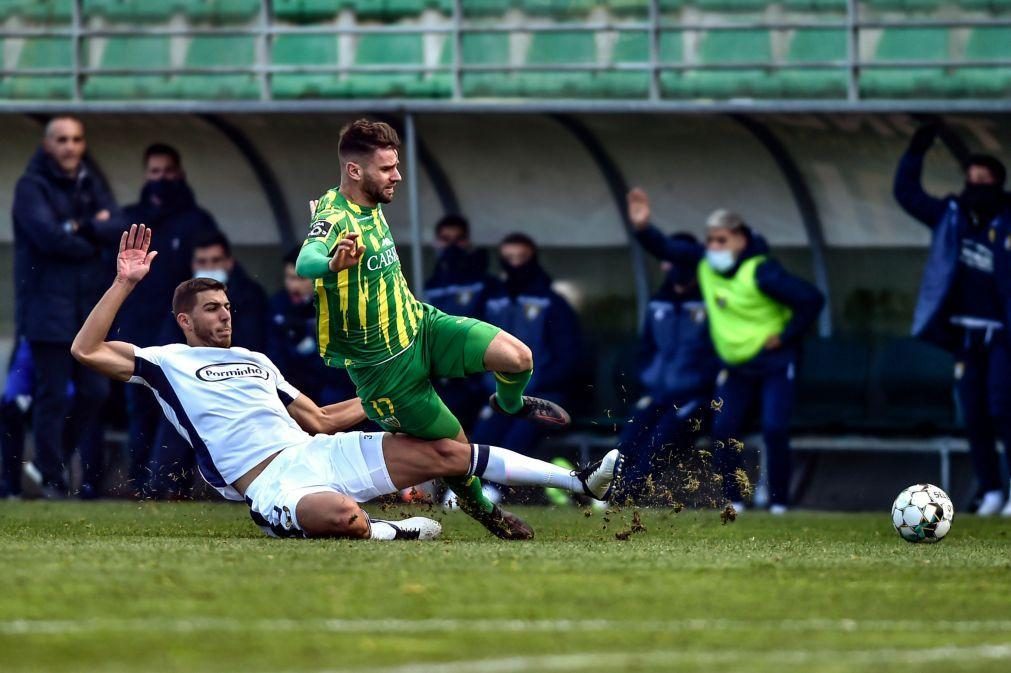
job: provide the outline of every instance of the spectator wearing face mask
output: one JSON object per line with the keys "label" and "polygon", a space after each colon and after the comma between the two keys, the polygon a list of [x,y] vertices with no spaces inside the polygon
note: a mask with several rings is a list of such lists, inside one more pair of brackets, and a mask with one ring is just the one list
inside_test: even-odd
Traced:
{"label": "spectator wearing face mask", "polygon": [[[194,239],[191,266],[191,278],[212,278],[227,285],[230,302],[232,345],[259,352],[266,352],[270,320],[266,293],[260,285],[248,275],[233,255],[230,243],[223,233],[216,231],[199,235]],[[194,458],[192,449],[163,417],[159,423],[150,457],[146,467],[148,478],[142,492],[148,497],[176,499],[188,496],[194,468]],[[170,313],[164,322],[159,343],[184,342],[183,335],[174,316]],[[157,266],[158,259],[151,266]]]}
{"label": "spectator wearing face mask", "polygon": [[[484,301],[489,288],[495,284],[495,279],[488,274],[488,257],[485,251],[473,248],[470,238],[469,222],[461,215],[446,215],[435,224],[435,246],[439,252],[434,271],[425,284],[423,295],[424,301],[449,315],[483,319]],[[483,403],[480,377],[454,379],[442,378],[434,382],[438,394],[465,427],[471,427]]]}
{"label": "spectator wearing face mask", "polygon": [[[114,331],[116,338],[142,347],[163,345],[165,324],[171,315],[170,307],[174,290],[179,283],[191,277],[191,262],[195,239],[218,230],[215,220],[208,212],[197,205],[194,194],[187,181],[179,151],[168,145],[156,142],[145,150],[143,160],[145,180],[138,202],[124,208],[124,219],[130,223],[145,223],[152,232],[152,249],[158,251],[158,257],[146,279],[128,298],[122,308]],[[162,413],[152,392],[143,386],[127,386],[125,391],[128,414],[128,446],[131,457],[130,492],[139,492],[159,424],[162,420]]]}
{"label": "spectator wearing face mask", "polygon": [[712,212],[706,223],[706,244],[668,238],[650,224],[651,210],[647,193],[637,188],[628,193],[628,214],[640,244],[653,255],[674,264],[694,267],[708,318],[710,338],[722,365],[713,398],[721,405],[712,422],[714,458],[723,480],[724,497],[741,510],[745,487],[738,475],[741,467],[740,432],[752,406],[760,406],[770,494],[770,512],[784,514],[789,504],[790,461],[789,448],[789,427],[793,406],[796,363],[802,334],[813,324],[824,304],[824,298],[814,285],[788,273],[770,254],[765,239],[747,225],[739,215],[723,209]]}
{"label": "spectator wearing face mask", "polygon": [[356,396],[355,389],[345,370],[327,367],[320,357],[316,329],[316,315],[313,303],[313,280],[299,277],[294,268],[300,248],[295,248],[284,256],[284,287],[269,299],[270,320],[267,341],[268,345],[266,353],[293,386],[311,399],[325,405],[348,399]]}
{"label": "spectator wearing face mask", "polygon": [[[502,281],[489,291],[483,307],[483,320],[509,332],[531,349],[535,366],[525,393],[550,400],[564,406],[571,394],[581,359],[581,333],[577,315],[567,301],[552,289],[552,280],[539,263],[537,245],[528,235],[514,233],[504,237],[499,246],[499,262],[503,272]],[[471,436],[472,442],[489,443],[493,438],[501,444],[522,452],[532,449],[541,431],[531,422],[493,413],[490,407],[484,407]],[[487,390],[494,390],[494,376],[490,372],[484,379]]]}
{"label": "spectator wearing face mask", "polygon": [[[639,380],[643,394],[636,404],[633,416],[624,427],[619,437],[619,448],[626,459],[618,500],[650,498],[645,488],[647,476],[660,474],[676,452],[691,448],[703,423],[708,419],[714,383],[720,367],[709,336],[705,308],[699,288],[694,265],[677,265],[661,262],[665,276],[662,284],[651,298],[644,317],[639,360],[641,365]],[[670,238],[675,242],[698,245],[694,236],[688,233],[675,233]]]}
{"label": "spectator wearing face mask", "polygon": [[937,198],[926,193],[921,184],[924,157],[941,129],[935,123],[918,128],[900,162],[894,179],[894,196],[906,212],[931,229],[931,245],[913,318],[912,334],[955,354],[955,390],[966,428],[975,475],[982,495],[978,514],[992,515],[998,512],[1011,517],[1011,500],[1004,504],[1008,483],[1001,483],[1000,460],[994,440],[999,437],[1006,447],[1011,447],[1011,242],[1011,199],[1004,189],[1006,170],[1002,163],[990,155],[971,155],[965,163],[965,183],[960,194]]}

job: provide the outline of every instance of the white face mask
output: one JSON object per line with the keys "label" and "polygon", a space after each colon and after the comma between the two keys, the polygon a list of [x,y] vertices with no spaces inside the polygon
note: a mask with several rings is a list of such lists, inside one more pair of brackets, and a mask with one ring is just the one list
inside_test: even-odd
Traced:
{"label": "white face mask", "polygon": [[206,278],[214,280],[226,285],[228,278],[228,271],[224,269],[199,269],[194,272],[194,278]]}
{"label": "white face mask", "polygon": [[719,250],[706,250],[706,260],[714,270],[720,273],[724,273],[728,271],[734,266],[735,260],[733,252],[727,249]]}

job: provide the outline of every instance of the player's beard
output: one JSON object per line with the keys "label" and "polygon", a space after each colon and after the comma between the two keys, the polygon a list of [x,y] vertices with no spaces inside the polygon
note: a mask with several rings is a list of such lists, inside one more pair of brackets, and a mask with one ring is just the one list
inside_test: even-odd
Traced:
{"label": "player's beard", "polygon": [[392,200],[392,193],[389,197],[385,194],[383,188],[376,183],[371,181],[366,177],[363,180],[362,189],[363,193],[372,201],[378,204],[389,204]]}

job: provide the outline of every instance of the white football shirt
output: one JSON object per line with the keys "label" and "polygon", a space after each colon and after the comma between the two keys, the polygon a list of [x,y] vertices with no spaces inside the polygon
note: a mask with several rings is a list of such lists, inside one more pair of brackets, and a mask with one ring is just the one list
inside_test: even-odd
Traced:
{"label": "white football shirt", "polygon": [[285,407],[301,394],[284,379],[274,364],[265,355],[242,348],[191,347],[183,343],[144,348],[135,347],[135,371],[129,382],[145,385],[152,390],[167,418],[194,450],[198,468],[203,478],[227,499],[242,500],[231,484],[273,453],[307,442],[312,437],[299,427]]}

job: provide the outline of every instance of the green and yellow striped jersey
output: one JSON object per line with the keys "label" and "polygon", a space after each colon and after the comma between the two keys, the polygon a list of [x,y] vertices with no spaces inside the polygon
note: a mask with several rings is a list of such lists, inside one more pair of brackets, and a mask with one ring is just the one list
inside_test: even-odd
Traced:
{"label": "green and yellow striped jersey", "polygon": [[359,248],[364,247],[360,261],[356,266],[338,273],[328,273],[314,281],[319,353],[329,366],[348,367],[379,364],[403,352],[415,338],[423,312],[422,305],[412,294],[406,281],[391,233],[380,206],[367,208],[349,201],[334,187],[320,198],[305,244],[316,240],[324,243],[330,255],[347,233],[357,233]]}

